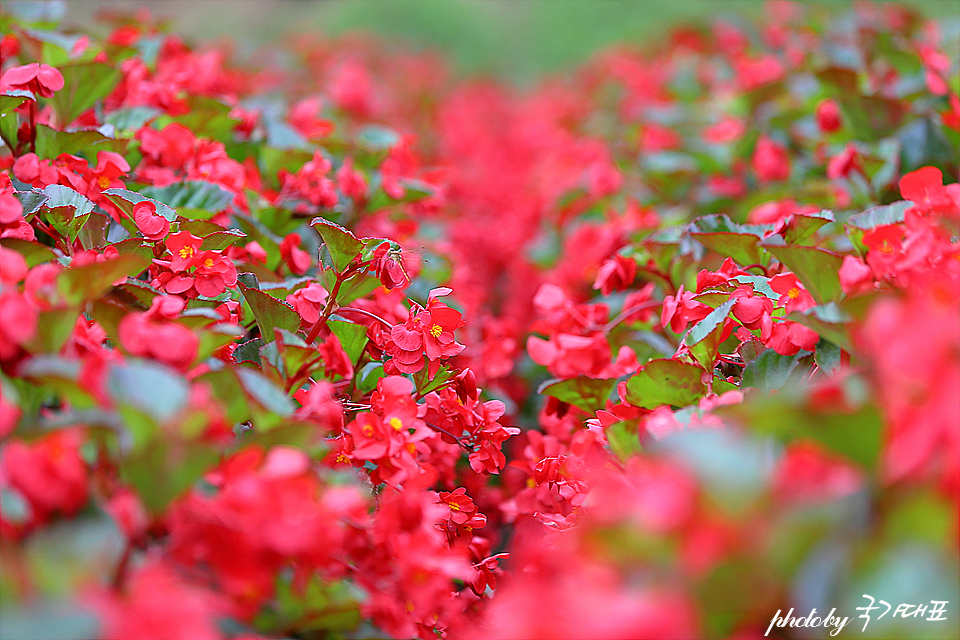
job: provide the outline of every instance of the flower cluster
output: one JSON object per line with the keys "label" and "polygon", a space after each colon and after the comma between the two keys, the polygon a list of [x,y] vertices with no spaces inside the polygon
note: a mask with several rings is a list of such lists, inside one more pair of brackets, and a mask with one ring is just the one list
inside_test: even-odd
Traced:
{"label": "flower cluster", "polygon": [[[282,59],[303,62],[298,72],[233,67],[225,51],[191,48],[145,13],[111,22],[106,39],[65,33],[14,6],[0,13],[0,392],[0,574],[4,614],[34,635],[61,635],[67,618],[79,636],[152,640],[313,637],[484,638],[760,638],[773,612],[834,595],[844,607],[869,583],[906,584],[904,566],[931,569],[920,588],[939,589],[958,567],[957,506],[960,502],[960,241],[958,62],[937,27],[901,6],[860,3],[844,21],[822,16],[822,8],[774,0],[763,24],[725,22],[677,29],[658,48],[612,48],[557,79],[522,90],[460,77],[432,53],[406,53],[373,40],[297,41]],[[897,637],[953,631],[892,624],[877,632]]]}

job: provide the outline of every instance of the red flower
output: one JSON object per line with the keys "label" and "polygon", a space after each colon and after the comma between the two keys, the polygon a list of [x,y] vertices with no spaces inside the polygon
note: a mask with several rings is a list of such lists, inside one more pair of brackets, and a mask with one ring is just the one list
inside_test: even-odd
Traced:
{"label": "red flower", "polygon": [[768,281],[770,286],[780,297],[776,306],[785,308],[786,314],[795,311],[805,311],[817,304],[793,273],[786,272],[775,276]]}
{"label": "red flower", "polygon": [[236,268],[232,262],[219,251],[207,251],[199,256],[197,269],[194,273],[194,286],[198,294],[207,297],[215,297],[221,294],[229,287],[235,286],[237,282],[237,275]]}
{"label": "red flower", "polygon": [[165,242],[167,248],[173,256],[173,258],[169,266],[172,271],[177,272],[184,271],[189,268],[194,264],[202,243],[201,239],[193,235],[187,231],[181,231],[168,237]]}
{"label": "red flower", "polygon": [[852,295],[873,289],[874,281],[872,270],[863,261],[856,257],[848,255],[844,259],[839,274],[840,281],[843,291],[847,295]]}
{"label": "red flower", "polygon": [[812,330],[796,322],[783,321],[773,325],[770,335],[762,338],[763,343],[778,353],[787,356],[797,354],[800,350],[813,351],[819,339],[819,334]]}
{"label": "red flower", "polygon": [[0,79],[0,86],[8,89],[29,91],[40,97],[51,98],[55,92],[63,88],[64,84],[64,79],[61,73],[55,68],[45,64],[34,63],[8,69]]}
{"label": "red flower", "polygon": [[832,157],[829,161],[827,167],[827,177],[832,180],[842,177],[847,177],[851,172],[856,171],[863,173],[860,155],[856,147],[853,143],[848,143],[842,152]]}
{"label": "red flower", "polygon": [[155,203],[145,200],[134,205],[133,212],[133,219],[140,231],[147,240],[158,241],[166,237],[170,230],[170,222],[164,217],[157,213]]}
{"label": "red flower", "polygon": [[839,107],[835,101],[830,99],[825,99],[819,103],[816,109],[816,119],[818,125],[822,132],[830,133],[839,130],[842,125],[841,118],[841,113]]}
{"label": "red flower", "polygon": [[696,294],[691,291],[685,291],[684,285],[681,285],[675,296],[665,296],[661,314],[661,324],[665,327],[669,326],[674,333],[679,334],[685,330],[688,324],[698,322],[707,316],[712,310],[708,305],[698,302],[693,299]]}
{"label": "red flower", "polygon": [[308,270],[311,265],[311,258],[307,252],[299,248],[302,242],[301,238],[297,233],[292,233],[287,235],[279,245],[280,254],[283,261],[294,275],[302,275]]}
{"label": "red flower", "polygon": [[176,573],[172,567],[157,560],[152,560],[132,573],[124,592],[100,591],[90,594],[87,599],[89,604],[98,614],[103,624],[102,636],[109,638],[136,638],[140,640],[220,640],[221,636],[216,625],[216,619],[226,611],[218,596],[190,583]]}
{"label": "red flower", "polygon": [[58,511],[68,515],[76,513],[87,501],[87,467],[79,452],[83,441],[81,432],[76,429],[56,431],[28,444],[15,439],[4,447],[0,469],[0,477],[6,477],[12,487],[16,489],[29,501],[37,521],[42,522],[51,514]]}
{"label": "red flower", "polygon": [[388,290],[405,286],[410,282],[403,265],[402,253],[398,250],[392,248],[391,243],[384,241],[374,252],[370,268],[380,280],[382,285]]}
{"label": "red flower", "polygon": [[397,325],[392,328],[387,350],[392,357],[393,366],[402,373],[416,373],[424,367],[424,352],[431,363],[431,368],[439,367],[439,360],[452,357],[458,354],[464,349],[464,345],[457,343],[453,331],[463,325],[462,314],[432,297],[425,309],[416,304],[410,309],[408,318],[403,325]]}
{"label": "red flower", "polygon": [[20,346],[24,345],[33,339],[37,333],[38,310],[25,296],[13,290],[5,290],[0,295],[0,360],[4,360],[14,357],[18,352]]}
{"label": "red flower", "polygon": [[353,158],[347,158],[336,172],[337,183],[340,190],[344,195],[351,198],[356,201],[362,200],[366,197],[367,191],[367,184],[364,175],[358,170],[353,167]]}
{"label": "red flower", "polygon": [[761,329],[764,323],[770,323],[770,316],[773,311],[773,302],[767,297],[760,295],[754,295],[751,289],[746,285],[735,290],[731,296],[736,302],[732,311],[733,315],[748,329],[757,330]]}
{"label": "red flower", "polygon": [[313,282],[308,285],[287,296],[286,301],[298,312],[301,317],[301,326],[305,328],[311,327],[319,320],[321,311],[327,300],[329,294],[319,283]]}
{"label": "red flower", "polygon": [[913,201],[914,205],[907,213],[960,217],[960,185],[952,184],[947,186],[943,186],[943,174],[939,168],[928,166],[906,174],[900,180],[899,184],[901,195],[904,199]]}
{"label": "red flower", "polygon": [[757,178],[761,182],[783,181],[789,178],[791,169],[789,151],[783,146],[770,139],[767,135],[763,134],[757,141],[752,160],[752,166]]}
{"label": "red flower", "polygon": [[616,253],[612,258],[605,261],[600,267],[593,285],[594,289],[600,289],[604,295],[609,295],[614,291],[623,289],[632,284],[636,274],[637,266],[635,261]]}
{"label": "red flower", "polygon": [[120,343],[126,351],[133,355],[152,358],[185,371],[196,358],[199,346],[197,335],[187,327],[170,320],[177,317],[186,304],[182,298],[172,296],[156,296],[149,311],[142,313],[130,313],[121,320],[118,328]]}

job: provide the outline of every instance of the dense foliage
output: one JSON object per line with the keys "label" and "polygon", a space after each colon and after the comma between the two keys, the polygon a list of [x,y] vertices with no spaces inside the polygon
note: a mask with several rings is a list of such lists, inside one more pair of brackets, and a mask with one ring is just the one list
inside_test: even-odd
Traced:
{"label": "dense foliage", "polygon": [[891,602],[949,601],[946,624],[890,615],[844,635],[948,637],[956,629],[960,500],[960,233],[958,45],[903,7],[867,4],[840,20],[777,1],[764,25],[725,23],[681,29],[655,45],[610,50],[568,75],[525,90],[453,74],[439,57],[361,39],[297,41],[283,56],[235,67],[220,48],[191,48],[145,15],[115,20],[106,39],[61,31],[42,17],[0,14],[0,367],[0,595],[1,637],[204,639],[241,637],[760,638],[777,610],[816,608],[855,617],[864,592]]}

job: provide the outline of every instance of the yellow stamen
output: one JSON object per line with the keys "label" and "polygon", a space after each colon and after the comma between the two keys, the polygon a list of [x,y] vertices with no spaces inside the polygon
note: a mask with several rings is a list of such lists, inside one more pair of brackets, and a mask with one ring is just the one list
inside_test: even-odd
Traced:
{"label": "yellow stamen", "polygon": [[105,176],[101,176],[98,181],[100,189],[106,189],[110,187],[111,181]]}
{"label": "yellow stamen", "polygon": [[800,291],[796,286],[788,291],[788,295],[791,299],[795,299],[799,296],[800,292]]}
{"label": "yellow stamen", "polygon": [[206,268],[212,268],[214,262],[212,258],[207,258],[203,263]]}
{"label": "yellow stamen", "polygon": [[388,422],[391,427],[395,430],[398,431],[402,430],[403,426],[402,420],[396,417],[391,417]]}
{"label": "yellow stamen", "polygon": [[461,507],[456,503],[449,503],[449,508],[453,511],[461,511]]}
{"label": "yellow stamen", "polygon": [[372,435],[373,431],[373,427],[369,423],[362,425],[361,431],[364,435],[368,437]]}
{"label": "yellow stamen", "polygon": [[194,248],[191,246],[185,246],[180,249],[178,253],[180,257],[185,259],[193,256],[195,252]]}
{"label": "yellow stamen", "polygon": [[440,336],[443,330],[441,325],[433,324],[429,331],[432,336],[436,338]]}

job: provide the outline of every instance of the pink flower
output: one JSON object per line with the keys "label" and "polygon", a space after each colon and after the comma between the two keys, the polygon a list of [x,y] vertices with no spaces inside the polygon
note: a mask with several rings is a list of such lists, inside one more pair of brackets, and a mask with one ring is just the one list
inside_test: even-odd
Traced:
{"label": "pink flower", "polygon": [[55,68],[45,64],[32,63],[26,65],[10,68],[0,78],[0,86],[8,89],[29,91],[40,97],[51,98],[55,92],[63,88],[64,84],[64,79],[61,73]]}
{"label": "pink flower", "polygon": [[769,182],[782,181],[789,178],[791,169],[790,157],[786,148],[770,139],[766,134],[762,134],[757,141],[751,163],[758,180],[762,182]]}
{"label": "pink flower", "polygon": [[819,103],[816,109],[816,117],[817,123],[821,131],[828,133],[834,132],[840,129],[842,125],[840,108],[835,101],[830,99],[825,99]]}
{"label": "pink flower", "polygon": [[166,237],[170,230],[170,222],[164,217],[157,213],[156,206],[153,202],[147,201],[142,201],[133,206],[133,218],[135,223],[140,231],[146,239],[154,241],[159,241]]}

